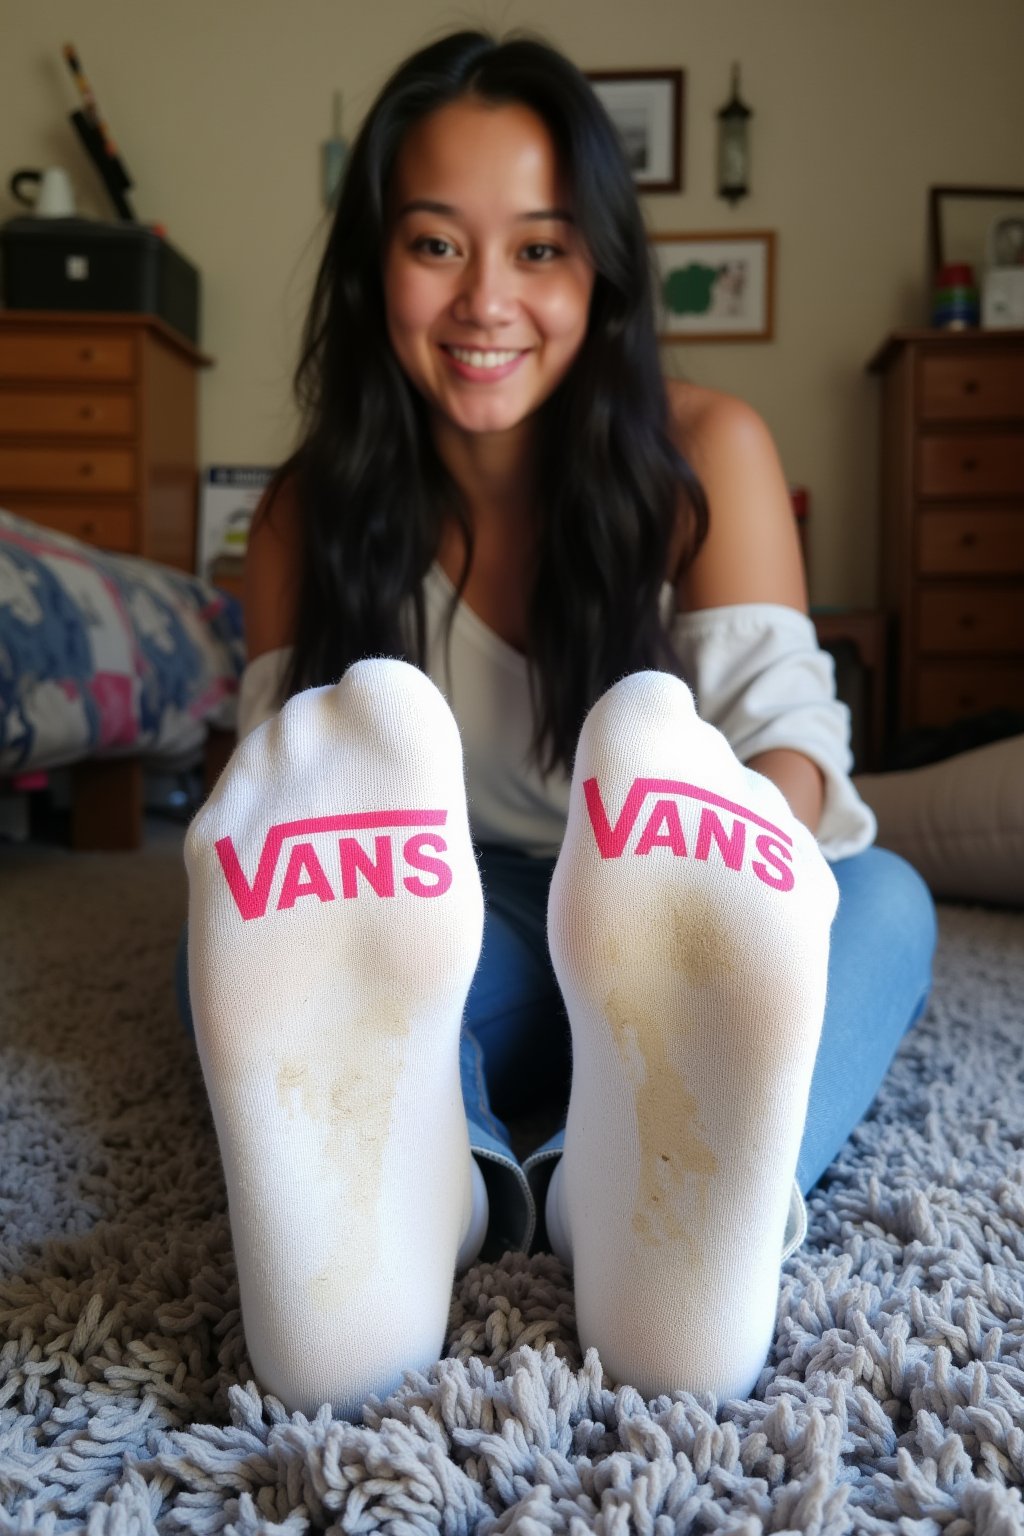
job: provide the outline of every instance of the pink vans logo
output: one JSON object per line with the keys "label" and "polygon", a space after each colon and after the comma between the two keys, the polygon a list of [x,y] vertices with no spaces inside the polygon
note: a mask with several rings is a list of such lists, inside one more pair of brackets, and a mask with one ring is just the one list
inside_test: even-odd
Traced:
{"label": "pink vans logo", "polygon": [[[443,895],[452,884],[452,870],[441,856],[448,848],[440,833],[420,830],[403,839],[394,835],[398,829],[443,827],[448,814],[445,810],[390,810],[312,818],[274,825],[268,830],[252,882],[245,875],[230,835],[217,840],[215,848],[231,894],[243,920],[248,921],[265,916],[284,843],[291,843],[275,910],[291,909],[300,897],[315,896],[322,902],[357,898],[363,884],[382,899],[396,896],[395,841],[399,844],[403,866],[413,872],[402,875],[402,886],[415,897],[431,898]],[[337,864],[331,856],[326,869],[311,839],[323,834],[346,833],[337,839]],[[377,830],[372,856],[353,833]]]}
{"label": "pink vans logo", "polygon": [[[691,850],[687,845],[681,812],[690,810],[690,822],[694,820],[693,801],[700,808],[691,855],[701,862],[718,857],[729,870],[740,872],[749,856],[749,870],[759,881],[783,893],[794,888],[792,838],[781,829],[744,806],[689,783],[667,779],[635,778],[615,823],[610,821],[595,777],[584,781],[585,801],[598,849],[603,859],[621,858],[645,811],[642,826],[632,852],[641,857],[660,847],[669,848],[676,857],[687,857]],[[720,812],[733,819],[728,828]],[[650,796],[657,796],[649,810],[647,804]]]}

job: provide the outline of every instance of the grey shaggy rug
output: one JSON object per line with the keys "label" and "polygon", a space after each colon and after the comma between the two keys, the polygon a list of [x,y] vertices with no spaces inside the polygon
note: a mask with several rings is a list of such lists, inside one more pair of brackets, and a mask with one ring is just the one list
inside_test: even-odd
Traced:
{"label": "grey shaggy rug", "polygon": [[596,1355],[579,1356],[568,1276],[552,1256],[508,1256],[465,1275],[453,1297],[446,1359],[367,1411],[363,1426],[287,1415],[249,1380],[219,1163],[199,1070],[176,1022],[170,975],[185,896],[178,835],[166,832],[142,855],[84,855],[0,848],[0,1139],[0,1532],[126,1533],[306,1532],[607,1533],[905,1532],[907,1536],[995,1536],[1024,1530],[1024,915],[945,907],[936,993],[927,1018],[905,1043],[876,1104],[811,1199],[808,1243],[786,1264],[773,1351],[751,1400],[717,1403],[681,1394],[647,1403],[632,1388],[605,1380]]}

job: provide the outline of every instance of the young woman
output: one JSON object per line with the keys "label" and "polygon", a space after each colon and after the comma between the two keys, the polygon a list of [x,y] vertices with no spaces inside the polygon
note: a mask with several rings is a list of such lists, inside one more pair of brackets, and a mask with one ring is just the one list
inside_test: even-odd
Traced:
{"label": "young woman", "polygon": [[[299,373],[304,432],[255,521],[246,570],[247,667],[240,699],[242,743],[188,835],[190,1001],[226,1175],[248,1345],[258,1381],[292,1407],[349,1413],[440,1353],[454,1272],[491,1244],[529,1247],[541,1217],[551,1246],[573,1269],[581,1343],[598,1347],[607,1372],[651,1395],[680,1388],[748,1394],[771,1346],[781,1260],[802,1238],[806,1193],[862,1115],[927,992],[935,926],[927,891],[905,864],[870,847],[874,824],[848,781],[847,719],[814,638],[784,476],[765,424],[740,400],[660,376],[644,226],[616,135],[581,73],[547,45],[460,32],[416,54],[386,83],[355,144],[314,296]],[[567,1066],[570,1027],[572,1064],[567,1127],[521,1167],[495,1114],[529,1106]]]}

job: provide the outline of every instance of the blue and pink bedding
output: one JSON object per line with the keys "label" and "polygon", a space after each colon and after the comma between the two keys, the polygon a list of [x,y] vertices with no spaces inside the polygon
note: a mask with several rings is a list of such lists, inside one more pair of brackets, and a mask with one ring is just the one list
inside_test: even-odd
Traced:
{"label": "blue and pink bedding", "polygon": [[156,762],[185,762],[202,744],[210,726],[233,729],[238,681],[244,662],[241,610],[236,600],[188,574],[135,557],[107,554],[42,526],[0,510],[0,777],[13,777],[86,759],[132,755]]}

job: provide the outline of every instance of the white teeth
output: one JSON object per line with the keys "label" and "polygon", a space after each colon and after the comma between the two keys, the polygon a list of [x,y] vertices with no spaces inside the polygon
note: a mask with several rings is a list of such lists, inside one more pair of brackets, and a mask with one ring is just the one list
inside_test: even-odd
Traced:
{"label": "white teeth", "polygon": [[507,364],[519,356],[519,351],[483,351],[449,347],[450,354],[458,360],[476,368],[496,368]]}

